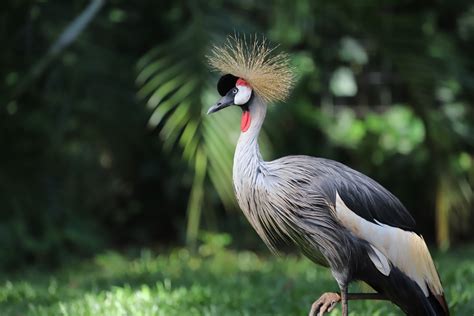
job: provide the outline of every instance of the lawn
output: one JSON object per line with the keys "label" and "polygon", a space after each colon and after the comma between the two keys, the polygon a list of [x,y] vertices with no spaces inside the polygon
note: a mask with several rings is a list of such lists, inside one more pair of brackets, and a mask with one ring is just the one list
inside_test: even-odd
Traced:
{"label": "lawn", "polygon": [[[316,266],[304,258],[293,255],[282,258],[276,258],[267,253],[262,254],[246,251],[236,251],[225,248],[221,242],[210,242],[201,246],[194,256],[186,248],[158,253],[147,250],[126,254],[107,252],[52,272],[47,272],[30,269],[19,274],[0,277],[0,315],[185,315],[306,315],[313,300],[325,291],[335,291],[337,287],[328,270]],[[435,258],[446,292],[452,315],[474,315],[474,247],[466,247],[443,253],[435,253]],[[395,306],[386,302],[350,302],[350,315],[402,315]],[[364,289],[364,285],[356,284],[351,287],[352,292]],[[340,315],[339,307],[330,315]]]}

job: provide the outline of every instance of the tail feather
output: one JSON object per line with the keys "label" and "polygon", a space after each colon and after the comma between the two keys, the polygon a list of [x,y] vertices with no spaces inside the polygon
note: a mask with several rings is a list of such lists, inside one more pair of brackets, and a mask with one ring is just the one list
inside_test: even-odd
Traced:
{"label": "tail feather", "polygon": [[409,315],[418,316],[422,315],[429,316],[449,316],[449,310],[444,295],[435,295],[430,290],[427,296],[417,282],[410,278],[400,270],[393,266],[388,277],[379,272],[373,264],[369,274],[365,274],[360,279],[366,282],[378,292],[385,295],[389,300],[400,308],[405,314]]}
{"label": "tail feather", "polygon": [[434,295],[430,290],[427,297],[419,284],[407,276],[401,271],[395,268],[392,268],[388,282],[391,286],[386,295],[408,315],[449,316],[449,311],[445,300],[444,295]]}
{"label": "tail feather", "polygon": [[445,315],[448,316],[450,315],[448,307],[444,294],[442,295],[433,295],[433,296],[436,300],[439,305],[440,305],[444,312],[445,313],[441,315]]}

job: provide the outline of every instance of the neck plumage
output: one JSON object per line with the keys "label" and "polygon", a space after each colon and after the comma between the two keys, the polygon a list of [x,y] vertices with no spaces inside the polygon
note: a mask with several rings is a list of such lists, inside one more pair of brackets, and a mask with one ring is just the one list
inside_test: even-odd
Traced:
{"label": "neck plumage", "polygon": [[267,165],[263,160],[259,149],[258,138],[266,114],[267,104],[255,94],[249,105],[250,115],[250,126],[247,131],[241,133],[237,145],[234,158],[233,175],[233,183],[237,201],[241,209],[246,217],[258,234],[271,249],[276,250],[276,246],[272,244],[272,239],[267,230],[270,226],[274,225],[270,219],[271,215],[268,207],[264,207],[266,194],[265,183],[268,174]]}
{"label": "neck plumage", "polygon": [[260,153],[258,142],[258,137],[266,114],[267,106],[265,102],[261,98],[256,95],[255,94],[249,104],[250,118],[250,126],[247,131],[241,133],[237,145],[234,158],[233,179],[235,188],[238,189],[245,183],[247,184],[254,181],[259,168],[262,167],[263,160]]}

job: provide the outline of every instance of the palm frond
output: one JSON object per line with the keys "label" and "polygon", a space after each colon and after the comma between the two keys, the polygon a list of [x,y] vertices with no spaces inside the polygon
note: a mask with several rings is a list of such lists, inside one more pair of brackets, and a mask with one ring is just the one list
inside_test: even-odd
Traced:
{"label": "palm frond", "polygon": [[194,27],[190,27],[182,36],[169,42],[158,45],[137,62],[137,73],[138,97],[146,102],[147,107],[152,111],[148,123],[151,128],[158,128],[165,150],[180,149],[183,158],[194,171],[194,178],[188,203],[186,238],[189,244],[194,244],[197,238],[202,215],[209,212],[202,212],[206,193],[205,187],[208,179],[224,206],[229,210],[235,208],[235,201],[232,184],[232,165],[234,149],[238,134],[238,112],[230,110],[221,112],[212,117],[205,116],[204,111],[218,99],[217,91],[208,83],[218,81],[207,68],[204,57],[206,51],[210,44],[211,34],[206,38]]}

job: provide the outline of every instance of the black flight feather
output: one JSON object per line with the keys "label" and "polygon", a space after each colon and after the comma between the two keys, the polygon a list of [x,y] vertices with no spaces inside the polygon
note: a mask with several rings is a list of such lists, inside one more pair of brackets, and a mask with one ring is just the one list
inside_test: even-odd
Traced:
{"label": "black flight feather", "polygon": [[374,180],[365,175],[338,162],[321,158],[317,158],[324,169],[321,186],[329,195],[334,202],[336,198],[335,194],[337,190],[339,195],[348,208],[359,216],[373,223],[380,223],[410,231],[414,230],[416,224],[414,219],[397,197],[396,197]]}

